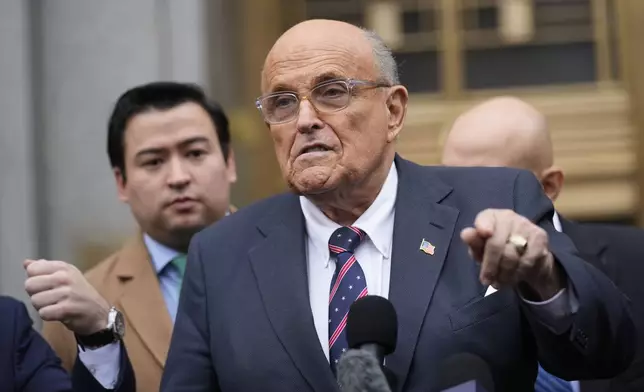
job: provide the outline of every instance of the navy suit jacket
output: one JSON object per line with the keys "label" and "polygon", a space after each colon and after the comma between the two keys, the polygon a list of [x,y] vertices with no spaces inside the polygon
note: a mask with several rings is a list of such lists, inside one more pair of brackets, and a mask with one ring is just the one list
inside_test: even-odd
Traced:
{"label": "navy suit jacket", "polygon": [[571,239],[584,259],[605,273],[632,302],[632,313],[638,337],[636,344],[637,349],[634,360],[626,371],[611,379],[587,381],[581,381],[581,392],[637,392],[644,391],[644,285],[641,280],[644,275],[644,231],[638,228],[616,225],[593,224],[572,222],[565,219],[561,219],[563,230]]}
{"label": "navy suit jacket", "polygon": [[[538,359],[549,372],[568,379],[612,376],[624,369],[632,360],[634,332],[627,300],[606,276],[579,257],[569,238],[555,230],[552,223],[553,208],[533,174],[519,169],[424,167],[396,157],[399,180],[396,202],[389,296],[398,313],[399,332],[396,351],[387,357],[387,365],[397,377],[399,391],[427,392],[437,388],[441,363],[451,355],[469,351],[484,359],[490,366],[497,392],[532,391]],[[304,220],[297,195],[283,194],[261,201],[234,214],[196,235],[191,243],[178,314],[161,387],[162,392],[203,391],[335,391],[339,390],[316,334],[308,294]],[[471,226],[477,214],[487,208],[509,208],[539,224],[548,232],[550,249],[567,274],[581,306],[564,333],[556,335],[538,321],[512,289],[501,290],[484,298],[485,288],[478,280],[479,265],[473,261],[459,235],[462,228]],[[418,250],[423,238],[435,245],[435,253],[431,256]]]}
{"label": "navy suit jacket", "polygon": [[[107,391],[95,379],[78,359],[71,376],[63,368],[59,359],[47,343],[32,327],[32,322],[23,303],[9,297],[0,297],[0,373],[0,392],[53,392],[90,391],[94,392]],[[135,387],[134,375],[125,350],[122,346],[120,379],[115,391],[124,392],[135,392]]]}

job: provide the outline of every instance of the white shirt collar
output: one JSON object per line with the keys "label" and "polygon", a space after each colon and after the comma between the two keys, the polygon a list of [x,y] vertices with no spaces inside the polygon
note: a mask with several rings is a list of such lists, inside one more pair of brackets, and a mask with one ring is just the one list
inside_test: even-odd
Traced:
{"label": "white shirt collar", "polygon": [[[357,227],[364,231],[375,247],[385,258],[389,258],[391,254],[393,223],[393,217],[398,185],[398,177],[395,163],[392,162],[391,168],[380,192],[370,207],[354,222],[353,226]],[[322,259],[329,261],[328,241],[334,231],[342,225],[332,221],[309,200],[305,196],[300,196],[300,204],[305,218],[307,234],[314,248],[308,250],[320,254]],[[386,222],[392,222],[388,226]]]}
{"label": "white shirt collar", "polygon": [[563,232],[561,221],[556,211],[553,214],[553,225],[555,229],[559,232]]}

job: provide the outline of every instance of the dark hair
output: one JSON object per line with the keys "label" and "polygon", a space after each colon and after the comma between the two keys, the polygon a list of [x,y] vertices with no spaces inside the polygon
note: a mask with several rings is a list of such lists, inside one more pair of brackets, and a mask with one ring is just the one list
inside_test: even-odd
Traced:
{"label": "dark hair", "polygon": [[108,123],[108,129],[107,150],[112,168],[118,168],[125,177],[124,147],[125,131],[130,120],[137,115],[153,109],[160,110],[169,110],[182,104],[192,102],[198,104],[208,113],[215,127],[224,158],[227,162],[230,146],[230,136],[228,119],[222,108],[218,103],[207,98],[202,88],[194,84],[165,81],[163,82],[154,82],[138,86],[128,90],[120,96],[114,107]]}

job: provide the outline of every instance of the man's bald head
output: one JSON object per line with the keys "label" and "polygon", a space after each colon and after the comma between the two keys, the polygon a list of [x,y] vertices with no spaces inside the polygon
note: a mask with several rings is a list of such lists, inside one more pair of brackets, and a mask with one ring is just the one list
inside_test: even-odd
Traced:
{"label": "man's bald head", "polygon": [[532,106],[518,98],[510,97],[498,97],[486,101],[469,110],[457,118],[446,138],[443,153],[443,164],[451,166],[502,166],[522,168],[539,173],[553,165],[553,156],[552,145],[546,122],[545,117]]}
{"label": "man's bald head", "polygon": [[357,27],[348,23],[334,20],[314,19],[299,23],[287,30],[284,34],[280,36],[267,55],[262,72],[262,92],[266,92],[266,87],[271,78],[266,71],[271,69],[274,63],[289,59],[304,49],[317,48],[322,52],[340,49],[351,55],[355,60],[368,63],[376,73],[378,78],[392,85],[400,84],[397,66],[391,51],[375,32]]}
{"label": "man's bald head", "polygon": [[517,98],[511,97],[498,97],[486,101],[469,110],[457,118],[445,140],[442,163],[449,166],[480,166],[511,167],[531,170],[542,184],[545,192],[552,201],[556,200],[563,186],[564,177],[562,171],[553,165],[553,148],[545,117],[531,105]]}

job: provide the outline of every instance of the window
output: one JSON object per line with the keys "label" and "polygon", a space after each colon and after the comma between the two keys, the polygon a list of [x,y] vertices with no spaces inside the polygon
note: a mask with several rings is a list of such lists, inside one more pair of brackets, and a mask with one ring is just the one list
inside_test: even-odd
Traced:
{"label": "window", "polygon": [[[402,81],[412,93],[445,92],[445,87],[451,76],[458,91],[553,85],[568,85],[615,81],[619,76],[619,66],[615,50],[617,33],[614,0],[343,0],[306,0],[306,17],[334,19],[372,28],[379,32],[379,26],[370,26],[370,9],[384,2],[388,4],[389,17],[395,20],[400,38],[392,48],[399,66]],[[510,42],[502,35],[504,3],[520,3],[529,11],[524,21],[530,32],[528,38],[519,42]]]}
{"label": "window", "polygon": [[464,56],[464,86],[468,89],[495,88],[539,85],[568,84],[584,82],[592,82],[596,80],[595,49],[592,21],[592,8],[590,0],[563,0],[537,1],[532,4],[532,18],[533,37],[523,44],[514,45],[505,43],[499,33],[499,26],[497,1],[465,0],[461,14],[464,36],[463,42]]}
{"label": "window", "polygon": [[[437,0],[400,0],[394,2],[396,15],[391,15],[396,18],[401,30],[402,38],[399,45],[391,45],[398,65],[401,81],[412,92],[426,93],[440,91],[439,73],[438,37],[439,33],[440,15],[436,5],[441,2]],[[363,27],[368,27],[369,7],[378,2],[371,0],[306,0],[307,19],[320,18],[339,20]]]}

